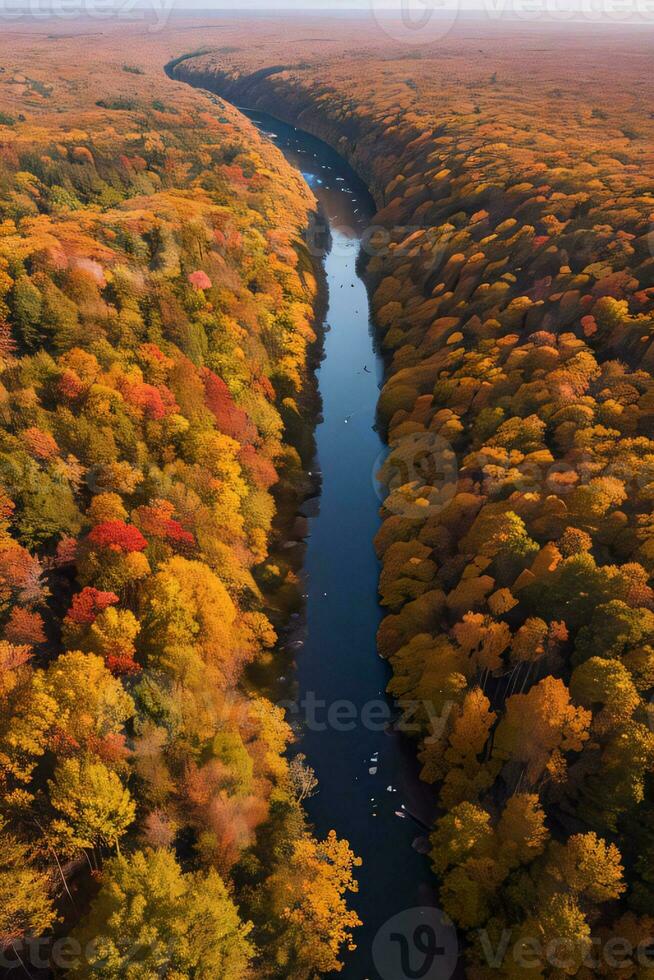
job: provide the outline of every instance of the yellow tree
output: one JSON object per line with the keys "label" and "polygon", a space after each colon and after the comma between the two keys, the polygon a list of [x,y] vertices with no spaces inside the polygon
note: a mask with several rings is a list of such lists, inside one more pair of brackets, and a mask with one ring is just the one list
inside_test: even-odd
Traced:
{"label": "yellow tree", "polygon": [[352,930],[361,924],[356,912],[347,907],[346,895],[359,889],[352,869],[361,865],[361,860],[353,854],[347,841],[338,839],[334,831],[330,831],[325,840],[319,841],[306,834],[294,844],[292,853],[287,863],[280,867],[269,883],[276,913],[286,920],[287,926],[280,939],[278,957],[288,980],[296,980],[340,969],[340,955],[343,947],[354,948]]}
{"label": "yellow tree", "polygon": [[496,774],[492,765],[483,766],[480,757],[487,743],[490,731],[496,719],[496,713],[490,710],[490,702],[478,686],[467,692],[460,706],[456,705],[451,710],[449,731],[440,739],[426,738],[420,757],[423,764],[422,777],[431,783],[442,778],[441,801],[444,806],[451,807],[465,800],[476,800],[482,792],[490,786]]}
{"label": "yellow tree", "polygon": [[528,785],[533,786],[541,779],[547,777],[556,780],[562,780],[566,767],[563,753],[572,751],[579,752],[589,737],[589,729],[592,718],[591,711],[572,705],[568,689],[561,679],[548,676],[525,694],[514,695],[507,700],[505,714],[497,729],[494,742],[493,757],[503,761],[510,760],[519,767],[519,779],[523,777]]}

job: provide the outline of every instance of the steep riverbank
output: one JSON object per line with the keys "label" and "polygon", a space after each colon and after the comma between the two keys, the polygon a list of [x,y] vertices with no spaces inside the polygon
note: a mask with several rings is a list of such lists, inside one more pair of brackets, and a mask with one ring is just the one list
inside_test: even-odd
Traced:
{"label": "steep riverbank", "polygon": [[338,123],[325,112],[318,111],[314,96],[298,86],[291,84],[283,76],[281,82],[277,77],[285,70],[283,65],[247,74],[242,74],[221,69],[213,63],[210,68],[204,66],[202,54],[191,54],[174,60],[166,66],[166,72],[171,78],[218,94],[233,104],[264,113],[289,125],[297,127],[325,143],[345,160],[359,179],[365,184],[378,210],[384,203],[384,187],[374,164],[375,155],[374,146],[379,133],[367,135],[355,123],[342,121]]}

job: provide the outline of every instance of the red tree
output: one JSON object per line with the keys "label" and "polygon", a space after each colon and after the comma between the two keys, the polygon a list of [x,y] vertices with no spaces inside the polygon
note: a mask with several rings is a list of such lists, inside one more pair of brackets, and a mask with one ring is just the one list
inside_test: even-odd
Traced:
{"label": "red tree", "polygon": [[199,270],[187,276],[189,282],[196,290],[203,290],[211,288],[212,284],[211,280],[204,271]]}
{"label": "red tree", "polygon": [[126,524],[120,520],[113,520],[96,525],[88,535],[88,541],[97,548],[106,548],[114,551],[133,552],[143,551],[147,546],[147,541],[135,526]]}
{"label": "red tree", "polygon": [[254,484],[263,489],[268,489],[277,482],[278,478],[277,471],[271,461],[260,454],[253,445],[247,444],[241,448],[238,455],[239,461]]}
{"label": "red tree", "polygon": [[92,624],[100,613],[110,606],[116,604],[120,599],[114,592],[104,592],[91,587],[86,587],[73,597],[72,604],[66,618],[77,624]]}
{"label": "red tree", "polygon": [[250,443],[255,441],[257,434],[256,428],[245,412],[236,405],[225,382],[219,377],[206,368],[202,373],[205,390],[205,400],[207,406],[213,414],[221,431],[242,443]]}
{"label": "red tree", "polygon": [[5,627],[4,634],[6,640],[15,645],[25,645],[32,646],[45,642],[46,638],[43,627],[43,620],[40,614],[21,607],[14,607],[11,612],[10,617]]}

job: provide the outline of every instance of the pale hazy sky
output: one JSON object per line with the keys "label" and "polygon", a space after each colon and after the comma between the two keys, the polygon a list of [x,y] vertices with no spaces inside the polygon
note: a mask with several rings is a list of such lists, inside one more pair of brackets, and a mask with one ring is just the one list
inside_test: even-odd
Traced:
{"label": "pale hazy sky", "polygon": [[[270,15],[292,12],[342,14],[348,11],[354,16],[371,16],[383,20],[402,11],[402,22],[409,27],[425,18],[434,30],[445,20],[462,17],[496,22],[505,19],[516,19],[528,24],[559,24],[563,27],[574,22],[599,25],[627,25],[654,28],[654,0],[0,0],[0,31],[3,18],[8,21],[16,21],[31,13],[37,16],[69,17],[77,11],[93,17],[97,5],[99,15],[110,16],[113,9],[119,14],[125,9],[154,10],[161,22],[168,22],[170,16],[187,14],[193,11],[209,11],[251,14],[257,11]],[[429,31],[418,33],[410,29],[401,39],[416,43],[431,38]]]}
{"label": "pale hazy sky", "polygon": [[180,9],[227,10],[232,12],[251,11],[281,12],[290,10],[302,12],[374,11],[375,15],[404,10],[419,15],[430,9],[475,11],[495,17],[499,14],[513,12],[525,20],[536,19],[544,10],[556,19],[558,15],[564,20],[575,12],[579,12],[584,20],[595,22],[619,23],[633,21],[654,25],[654,0],[175,0],[175,8]]}

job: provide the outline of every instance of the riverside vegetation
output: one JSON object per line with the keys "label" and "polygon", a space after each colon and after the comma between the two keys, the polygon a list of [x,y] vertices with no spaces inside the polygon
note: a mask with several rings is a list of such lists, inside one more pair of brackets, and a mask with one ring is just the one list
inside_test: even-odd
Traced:
{"label": "riverside vegetation", "polygon": [[[297,408],[305,397],[315,280],[299,239],[312,199],[275,152],[229,107],[164,79],[162,65],[198,48],[197,22],[155,35],[133,29],[3,36],[0,78],[3,530],[0,568],[3,602],[0,749],[3,818],[0,925],[5,952],[26,952],[21,937],[55,930],[89,949],[69,975],[311,977],[334,968],[356,922],[345,903],[355,860],[345,841],[313,839],[296,802],[298,777],[282,755],[290,734],[280,713],[254,690],[244,666],[268,657],[278,616],[296,597],[293,571],[268,554],[275,500],[303,492]],[[205,52],[179,62],[176,76],[258,104],[327,139],[357,167],[375,193],[386,244],[372,249],[366,271],[389,368],[378,411],[393,454],[406,460],[406,445],[443,447],[433,471],[392,489],[376,546],[383,561],[379,647],[394,669],[391,694],[430,705],[417,751],[442,804],[431,842],[443,907],[467,936],[468,977],[525,976],[518,954],[555,942],[556,962],[540,957],[529,976],[610,976],[643,977],[647,966],[634,952],[654,928],[651,776],[654,746],[648,707],[654,685],[653,326],[651,57],[648,38],[636,31],[566,33],[504,24],[460,27],[433,46],[396,44],[379,32],[351,39],[352,26],[312,21],[199,23]],[[508,929],[510,955],[492,968],[480,936],[496,948]],[[429,738],[434,708],[446,721],[439,738]]]}
{"label": "riverside vegetation", "polygon": [[[621,977],[645,976],[642,948],[654,929],[653,777],[654,741],[648,708],[654,686],[654,439],[654,260],[651,247],[653,142],[648,41],[629,29],[612,33],[465,25],[432,46],[395,44],[381,34],[352,41],[330,21],[310,25],[252,28],[247,45],[238,24],[222,32],[230,47],[182,61],[175,75],[289,119],[332,143],[366,178],[376,197],[384,247],[370,249],[367,276],[388,368],[378,413],[390,446],[389,479],[407,462],[407,446],[443,446],[424,471],[413,465],[407,483],[394,478],[376,545],[383,564],[379,592],[387,614],[379,633],[379,650],[394,668],[389,690],[396,698],[429,705],[447,721],[434,738],[426,711],[418,747],[424,778],[436,786],[442,810],[430,840],[443,908],[468,937],[467,977],[525,976],[520,954],[529,955],[529,976],[615,976],[617,948]],[[508,929],[510,954],[491,968],[486,947],[497,948]],[[554,951],[554,960],[533,956],[534,943]]]}
{"label": "riverside vegetation", "polygon": [[311,784],[310,773],[284,755],[292,737],[282,711],[259,693],[246,668],[271,661],[277,627],[300,600],[294,568],[280,556],[276,508],[290,512],[308,488],[303,466],[311,456],[310,414],[316,398],[309,370],[317,281],[301,233],[315,202],[301,179],[243,117],[223,102],[167,80],[161,48],[132,40],[132,32],[67,36],[59,23],[53,35],[4,30],[0,50],[0,937],[5,968],[34,970],[32,937],[50,936],[50,972],[75,977],[310,978],[336,968],[358,918],[346,905],[357,861],[345,840],[313,837],[299,802]]}

